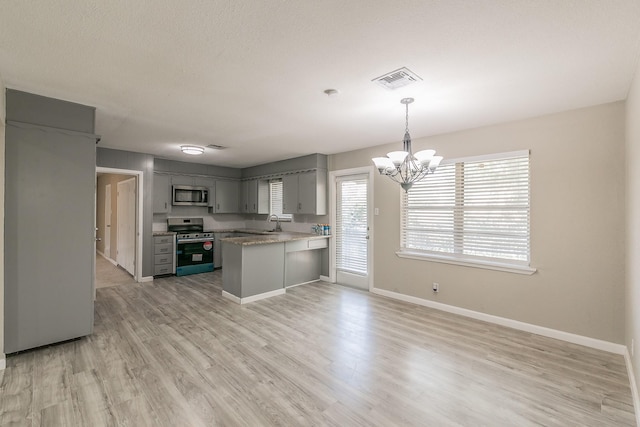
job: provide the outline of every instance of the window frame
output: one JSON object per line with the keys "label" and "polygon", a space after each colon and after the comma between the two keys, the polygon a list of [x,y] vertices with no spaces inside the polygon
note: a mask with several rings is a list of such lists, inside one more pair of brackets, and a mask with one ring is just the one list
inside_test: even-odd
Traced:
{"label": "window frame", "polygon": [[[459,252],[451,253],[431,251],[426,251],[403,247],[405,234],[404,226],[405,220],[404,192],[400,192],[400,248],[395,254],[401,258],[432,261],[442,263],[495,270],[528,275],[535,273],[536,269],[530,266],[531,254],[531,236],[530,215],[529,220],[528,238],[529,240],[529,261],[511,261],[507,259],[471,256]],[[528,187],[529,193],[529,216],[531,209],[531,181],[530,154],[529,150],[521,150],[510,152],[493,154],[478,156],[448,159],[442,162],[442,165],[458,164],[468,162],[472,162],[493,161],[525,156],[529,157]],[[460,183],[456,180],[454,187]],[[427,181],[430,177],[425,178]]]}

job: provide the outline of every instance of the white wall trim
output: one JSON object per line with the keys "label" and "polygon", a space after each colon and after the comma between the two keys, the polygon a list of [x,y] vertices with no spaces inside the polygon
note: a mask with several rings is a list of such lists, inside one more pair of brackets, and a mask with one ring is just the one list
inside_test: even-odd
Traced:
{"label": "white wall trim", "polygon": [[243,298],[240,298],[226,291],[222,290],[222,296],[238,304],[245,304],[268,298],[284,294],[286,293],[286,289],[283,288]]}
{"label": "white wall trim", "polygon": [[626,346],[606,341],[562,331],[527,323],[458,307],[428,300],[395,292],[377,288],[373,288],[372,293],[391,298],[451,313],[504,326],[523,331],[580,345],[621,355],[625,355]]}
{"label": "white wall trim", "polygon": [[[373,165],[360,167],[330,171],[328,180],[329,192],[329,214],[330,224],[333,230],[332,237],[335,236],[337,212],[336,214],[337,204],[336,183],[338,177],[354,175],[367,175],[368,183],[368,211],[369,239],[368,268],[368,289],[371,293],[374,287],[374,270],[373,266],[374,252],[374,212],[375,208],[374,193],[374,185],[375,169]],[[337,283],[336,254],[336,239],[329,239],[329,273],[328,282],[333,283]]]}
{"label": "white wall trim", "polygon": [[319,278],[320,281],[326,281],[324,282],[334,283],[330,280],[332,279],[328,276],[320,275]]}
{"label": "white wall trim", "polygon": [[625,346],[624,356],[629,378],[634,408],[635,409],[636,423],[640,426],[640,396],[638,392],[638,389],[632,362],[629,352],[628,348]]}
{"label": "white wall trim", "polygon": [[290,285],[287,285],[286,288],[290,288],[299,286],[316,282],[320,280],[321,279],[316,279],[308,281],[299,283],[298,283]]}
{"label": "white wall trim", "polygon": [[414,252],[407,250],[401,250],[396,252],[396,255],[401,258],[436,262],[463,266],[475,268],[479,268],[507,272],[526,275],[533,275],[538,269],[528,266],[483,260],[464,259],[464,258],[446,255],[427,254],[418,252]]}
{"label": "white wall trim", "polygon": [[[137,199],[136,226],[136,251],[135,274],[134,278],[137,282],[141,282],[145,281],[142,275],[143,261],[142,255],[143,243],[143,220],[144,196],[143,192],[144,186],[143,179],[144,172],[139,170],[133,170],[104,167],[96,167],[96,173],[118,174],[125,175],[133,175],[137,177],[137,184],[136,195]],[[97,186],[96,189],[96,196],[93,198],[97,197]],[[96,214],[94,211],[94,217]]]}
{"label": "white wall trim", "polygon": [[0,365],[0,370],[5,370],[6,368],[6,355],[2,353],[1,352]]}
{"label": "white wall trim", "polygon": [[152,276],[144,276],[140,278],[139,282],[150,282],[154,280],[154,277]]}
{"label": "white wall trim", "polygon": [[237,304],[241,304],[241,298],[238,297],[228,292],[223,290],[222,292],[222,296],[227,299],[228,299]]}
{"label": "white wall trim", "polygon": [[95,251],[106,260],[112,264],[116,266],[117,266],[117,262],[108,257],[102,252],[98,250]]}

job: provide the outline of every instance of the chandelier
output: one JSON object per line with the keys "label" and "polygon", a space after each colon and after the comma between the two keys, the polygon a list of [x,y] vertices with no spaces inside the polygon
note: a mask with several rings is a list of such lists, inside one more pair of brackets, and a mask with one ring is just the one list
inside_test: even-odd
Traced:
{"label": "chandelier", "polygon": [[372,159],[378,169],[379,173],[388,177],[399,183],[406,193],[412,187],[413,183],[421,180],[429,174],[433,174],[443,158],[442,156],[435,156],[435,150],[423,150],[413,154],[411,147],[411,139],[408,126],[408,107],[410,103],[414,102],[414,98],[403,98],[400,102],[406,106],[406,124],[405,133],[403,141],[403,151],[395,151],[387,153],[387,157],[377,157]]}

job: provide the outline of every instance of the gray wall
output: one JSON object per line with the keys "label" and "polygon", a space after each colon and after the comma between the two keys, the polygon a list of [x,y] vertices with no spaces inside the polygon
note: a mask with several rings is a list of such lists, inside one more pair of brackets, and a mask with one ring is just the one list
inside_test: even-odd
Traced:
{"label": "gray wall", "polygon": [[[625,343],[628,347],[636,380],[640,380],[640,243],[640,170],[638,166],[640,162],[640,65],[636,71],[632,87],[628,95],[626,113],[626,204],[626,292],[625,296],[626,308],[625,331],[626,329]],[[636,383],[639,387],[638,391],[640,394],[640,383]]]}
{"label": "gray wall", "polygon": [[321,154],[313,154],[305,156],[299,157],[270,163],[242,169],[242,178],[246,178],[264,176],[283,173],[291,171],[315,169],[327,169],[328,165],[328,156]]}
{"label": "gray wall", "polygon": [[101,167],[131,170],[143,172],[143,216],[142,233],[143,237],[142,260],[142,276],[149,277],[153,275],[153,237],[152,233],[153,215],[153,176],[154,160],[153,156],[147,154],[102,148],[98,147],[97,152],[96,166]]}
{"label": "gray wall", "polygon": [[5,365],[4,348],[4,259],[4,253],[5,239],[4,235],[5,197],[5,142],[6,114],[5,87],[1,74],[0,76],[0,217],[3,225],[0,229],[0,367]]}
{"label": "gray wall", "polygon": [[[414,151],[432,147],[447,159],[527,149],[531,149],[531,265],[539,270],[531,276],[417,260],[403,259],[395,256],[400,244],[400,186],[388,178],[374,174],[374,204],[380,215],[374,216],[373,265],[375,287],[445,304],[620,344],[624,342],[624,241],[624,139],[625,105],[620,102],[471,130],[414,140]],[[372,165],[371,158],[401,148],[398,143],[333,155],[329,159],[330,171]],[[431,282],[440,283],[440,293],[434,294],[431,290]],[[635,216],[640,218],[640,208]]]}
{"label": "gray wall", "polygon": [[241,170],[236,168],[223,167],[219,166],[177,161],[155,158],[154,165],[154,170],[160,172],[166,172],[184,174],[205,175],[210,176],[234,178],[241,179]]}

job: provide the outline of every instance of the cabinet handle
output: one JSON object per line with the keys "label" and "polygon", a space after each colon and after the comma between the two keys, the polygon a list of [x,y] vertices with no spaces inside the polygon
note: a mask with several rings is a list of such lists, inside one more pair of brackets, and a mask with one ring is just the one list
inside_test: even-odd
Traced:
{"label": "cabinet handle", "polygon": [[217,207],[218,211],[220,209],[220,205],[218,202]]}
{"label": "cabinet handle", "polygon": [[302,206],[301,203],[298,203],[298,210],[302,210]]}

